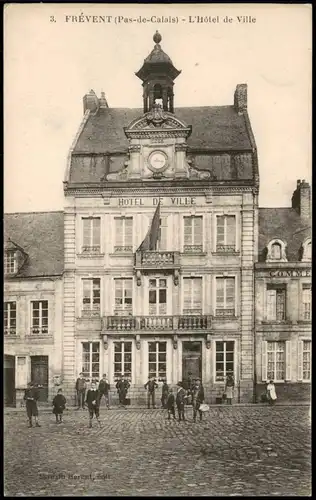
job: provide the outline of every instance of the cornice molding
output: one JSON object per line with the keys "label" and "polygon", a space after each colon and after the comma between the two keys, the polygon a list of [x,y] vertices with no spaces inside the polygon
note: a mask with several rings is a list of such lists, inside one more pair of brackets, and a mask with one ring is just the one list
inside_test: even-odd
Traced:
{"label": "cornice molding", "polygon": [[202,186],[196,186],[196,182],[203,184],[203,181],[192,181],[189,186],[177,186],[171,187],[167,186],[163,186],[158,182],[151,182],[151,185],[143,185],[140,187],[132,187],[132,182],[126,182],[126,186],[107,186],[95,188],[86,186],[68,188],[64,196],[89,197],[103,197],[108,198],[122,196],[144,195],[153,196],[157,196],[158,192],[166,196],[175,194],[184,195],[194,194],[204,196],[218,194],[226,194],[237,193],[242,194],[246,192],[256,194],[256,189],[252,186]]}

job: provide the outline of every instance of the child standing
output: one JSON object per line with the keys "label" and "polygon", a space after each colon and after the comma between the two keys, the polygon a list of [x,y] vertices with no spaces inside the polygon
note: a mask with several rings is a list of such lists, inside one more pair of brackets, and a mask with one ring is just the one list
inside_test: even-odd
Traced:
{"label": "child standing", "polygon": [[87,391],[86,402],[89,412],[89,428],[93,427],[92,426],[92,420],[94,415],[95,415],[98,422],[99,426],[101,426],[101,424],[99,420],[99,410],[100,402],[99,391],[97,390],[95,381],[93,380],[91,383],[91,388]]}
{"label": "child standing", "polygon": [[32,417],[34,417],[35,421],[35,426],[37,427],[41,427],[39,423],[38,422],[38,413],[37,402],[39,398],[39,393],[34,383],[30,382],[28,385],[27,389],[25,390],[24,399],[26,402],[26,408],[27,414],[29,421],[29,427],[32,427]]}
{"label": "child standing", "polygon": [[66,399],[62,393],[62,389],[60,388],[59,388],[56,396],[54,397],[53,402],[53,413],[55,414],[56,418],[56,423],[62,423],[63,412],[65,409],[66,403]]}
{"label": "child standing", "polygon": [[167,401],[168,419],[169,421],[170,419],[171,414],[175,420],[176,419],[175,412],[175,398],[172,387],[169,392],[168,398]]}
{"label": "child standing", "polygon": [[269,404],[271,405],[275,404],[277,398],[275,386],[273,380],[270,380],[268,384],[267,385],[267,395]]}

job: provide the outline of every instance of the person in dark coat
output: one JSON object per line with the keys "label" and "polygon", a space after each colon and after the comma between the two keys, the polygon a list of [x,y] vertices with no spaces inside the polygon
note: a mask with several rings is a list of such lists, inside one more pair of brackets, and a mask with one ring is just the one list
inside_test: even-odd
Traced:
{"label": "person in dark coat", "polygon": [[151,377],[146,383],[144,386],[145,389],[147,389],[147,405],[149,410],[150,408],[150,400],[152,400],[152,405],[154,409],[156,408],[155,403],[155,389],[158,388],[158,384],[156,382],[154,377]]}
{"label": "person in dark coat", "polygon": [[200,406],[204,401],[204,389],[201,383],[200,379],[196,379],[194,386],[192,388],[192,396],[193,416],[193,421],[196,422],[196,417],[198,410],[199,412],[200,422],[202,419],[202,411],[199,410]]}
{"label": "person in dark coat", "polygon": [[185,389],[187,397],[187,403],[188,405],[191,399],[192,401],[192,389],[194,384],[194,380],[192,376],[192,372],[188,372],[188,376],[187,378],[183,380],[183,388]]}
{"label": "person in dark coat", "polygon": [[179,421],[183,420],[184,421],[185,420],[184,409],[186,396],[186,392],[182,385],[182,382],[178,382],[177,387],[178,385],[178,388],[176,396],[176,404],[178,412],[179,420]]}
{"label": "person in dark coat", "polygon": [[168,412],[168,420],[170,420],[170,416],[172,415],[174,419],[176,419],[175,412],[175,398],[172,387],[169,392],[166,405]]}
{"label": "person in dark coat", "polygon": [[167,408],[167,402],[169,394],[169,387],[167,383],[166,379],[163,379],[162,393],[161,400],[162,408]]}
{"label": "person in dark coat", "polygon": [[234,388],[234,379],[232,373],[228,373],[227,376],[225,387],[225,392],[227,401],[227,405],[228,404],[232,405],[233,394]]}
{"label": "person in dark coat", "polygon": [[85,400],[86,388],[86,381],[83,375],[83,373],[80,373],[79,376],[76,381],[76,387],[75,385],[77,396],[77,401],[78,405],[77,409],[84,409]]}
{"label": "person in dark coat", "polygon": [[33,382],[29,382],[28,385],[27,390],[26,388],[23,400],[24,399],[26,403],[26,409],[27,415],[29,422],[29,427],[32,427],[32,417],[34,417],[36,427],[41,427],[38,421],[38,411],[37,402],[39,398],[39,392],[37,388]]}
{"label": "person in dark coat", "polygon": [[99,426],[101,426],[101,423],[99,419],[99,404],[100,400],[99,393],[96,382],[94,380],[91,382],[91,386],[90,388],[87,392],[86,399],[86,404],[88,408],[89,412],[89,428],[93,427],[92,426],[92,422],[94,414],[95,415],[98,422]]}
{"label": "person in dark coat", "polygon": [[62,393],[62,389],[60,388],[59,388],[56,396],[54,397],[53,402],[53,413],[55,414],[56,418],[56,423],[62,423],[63,411],[65,410],[66,404],[66,399]]}
{"label": "person in dark coat", "polygon": [[119,396],[119,399],[120,405],[126,408],[125,405],[127,393],[130,386],[130,385],[127,379],[125,379],[123,374],[122,374],[116,384],[116,388]]}
{"label": "person in dark coat", "polygon": [[106,375],[105,373],[99,383],[99,385],[98,387],[100,400],[99,403],[101,403],[102,396],[104,396],[106,405],[109,410],[110,408],[110,402],[109,397],[110,385],[108,379],[107,380]]}

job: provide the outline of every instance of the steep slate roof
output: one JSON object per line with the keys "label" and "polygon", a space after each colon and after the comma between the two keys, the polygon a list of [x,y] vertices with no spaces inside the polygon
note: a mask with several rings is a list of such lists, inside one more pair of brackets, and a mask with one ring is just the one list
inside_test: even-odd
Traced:
{"label": "steep slate roof", "polygon": [[4,242],[9,238],[15,243],[19,245],[28,255],[28,260],[16,277],[25,277],[47,276],[62,275],[64,266],[63,264],[64,256],[64,215],[62,211],[56,212],[42,212],[20,213],[4,214]]}
{"label": "steep slate roof", "polygon": [[[238,114],[233,106],[220,106],[206,107],[185,107],[175,109],[175,116],[187,124],[192,126],[192,133],[187,141],[189,148],[193,150],[197,149],[218,150],[229,151],[234,149],[251,151],[252,147],[247,131],[244,117]],[[107,108],[99,110],[95,115],[91,114],[80,135],[74,148],[74,153],[101,153],[126,152],[128,148],[128,141],[125,135],[123,128],[128,126],[135,119],[143,115],[143,110],[139,108]]]}
{"label": "steep slate roof", "polygon": [[311,236],[311,227],[310,223],[303,221],[294,208],[259,208],[259,262],[265,261],[265,256],[267,244],[274,238],[280,239],[286,243],[287,261],[299,261],[300,257],[300,250],[305,239]]}

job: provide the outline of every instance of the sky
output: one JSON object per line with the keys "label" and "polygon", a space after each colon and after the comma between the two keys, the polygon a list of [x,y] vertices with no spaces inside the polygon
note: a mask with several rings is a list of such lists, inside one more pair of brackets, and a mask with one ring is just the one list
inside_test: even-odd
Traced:
{"label": "sky", "polygon": [[[259,204],[263,207],[290,206],[292,193],[295,188],[297,179],[311,180],[311,55],[312,11],[309,5],[233,4],[132,5],[86,4],[8,4],[5,9],[4,84],[4,211],[12,212],[63,210],[63,181],[68,153],[83,117],[83,97],[91,88],[99,95],[104,91],[110,107],[142,107],[142,82],[134,75],[154,46],[152,38],[157,29],[162,35],[161,47],[171,58],[175,67],[183,72],[174,83],[175,107],[225,105],[233,104],[234,91],[238,83],[248,83],[248,110],[258,150],[260,182]],[[98,16],[112,16],[108,22],[102,22]],[[238,22],[240,16],[246,16],[247,22]],[[170,22],[169,16],[179,22]],[[232,22],[223,22],[230,17]]]}

